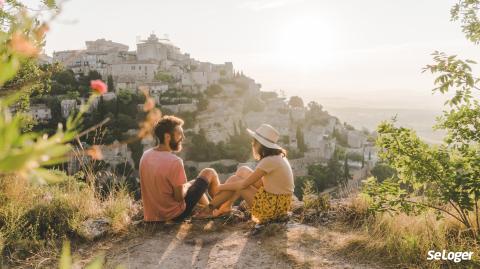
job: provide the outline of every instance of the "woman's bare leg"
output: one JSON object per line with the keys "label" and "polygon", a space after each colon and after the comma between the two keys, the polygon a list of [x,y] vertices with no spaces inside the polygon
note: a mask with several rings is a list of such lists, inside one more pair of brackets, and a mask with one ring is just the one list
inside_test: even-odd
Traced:
{"label": "woman's bare leg", "polygon": [[[228,202],[236,196],[238,199],[238,196],[235,191],[220,191],[215,195],[210,203],[211,204],[216,208],[218,208],[224,204],[224,203]],[[243,179],[235,175],[232,176],[226,180],[226,183],[229,183],[238,181],[243,180]]]}
{"label": "woman's bare leg", "polygon": [[245,200],[250,208],[251,206],[252,208],[253,201],[257,190],[255,187],[251,186],[249,187],[244,189],[238,192],[241,198]]}
{"label": "woman's bare leg", "polygon": [[[226,182],[233,182],[241,180],[244,180],[253,173],[253,170],[246,166],[240,166],[236,171],[234,175],[235,176],[230,177]],[[232,208],[233,203],[239,198],[240,198],[240,194],[239,192],[235,192],[231,197],[231,198],[221,205],[218,210],[219,214],[230,212]]]}
{"label": "woman's bare leg", "polygon": [[[257,190],[254,183],[254,185],[240,191],[221,191],[215,194],[210,202],[213,208],[218,208],[214,214],[217,215],[231,211],[232,204],[240,197],[246,200],[247,204],[251,207],[254,196]],[[244,180],[253,172],[249,167],[243,166],[237,169],[236,173],[226,180],[226,182],[233,182],[237,181]]]}

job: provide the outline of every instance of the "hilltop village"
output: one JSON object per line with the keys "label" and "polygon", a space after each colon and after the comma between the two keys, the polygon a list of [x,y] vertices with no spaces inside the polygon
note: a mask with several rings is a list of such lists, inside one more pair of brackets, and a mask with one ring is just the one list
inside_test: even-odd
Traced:
{"label": "hilltop village", "polygon": [[[164,114],[172,114],[186,117],[185,133],[188,141],[197,140],[190,144],[186,143],[186,147],[196,147],[203,141],[227,151],[229,144],[244,132],[245,128],[255,129],[262,123],[269,123],[281,133],[281,144],[288,150],[295,176],[304,176],[308,174],[308,165],[326,163],[340,150],[348,156],[345,161],[353,173],[375,165],[377,158],[374,142],[374,134],[364,130],[357,130],[325,111],[318,102],[304,103],[301,97],[295,96],[288,98],[275,91],[263,91],[260,84],[253,79],[235,70],[231,62],[216,64],[199,61],[184,53],[167,38],[160,38],[152,34],[145,40],[138,40],[136,50],[129,50],[129,46],[104,39],[85,42],[86,49],[53,52],[53,57],[44,56],[41,63],[58,63],[74,77],[78,79],[94,74],[109,83],[109,92],[95,100],[90,112],[109,113],[100,105],[117,102],[116,114],[118,118],[124,117],[128,123],[129,129],[120,131],[122,135],[136,133],[134,112],[123,111],[121,102],[143,95],[140,89],[146,89]],[[57,98],[55,105],[39,102],[33,103],[30,107],[30,114],[37,122],[46,123],[59,118],[65,119],[86,100],[85,96],[62,92],[58,93],[52,92],[52,96]],[[240,163],[250,163],[248,139],[245,151],[241,157],[201,155],[186,151],[181,153],[186,160],[185,165],[193,171],[209,166],[220,167],[221,172],[228,173]],[[103,148],[103,161],[111,168],[126,162],[132,167],[136,167],[141,152],[154,145],[153,139],[143,139],[136,149],[123,145]],[[68,168],[72,174],[79,169],[79,164],[72,160]],[[141,103],[136,105],[141,112]],[[110,143],[119,143],[116,139]]]}

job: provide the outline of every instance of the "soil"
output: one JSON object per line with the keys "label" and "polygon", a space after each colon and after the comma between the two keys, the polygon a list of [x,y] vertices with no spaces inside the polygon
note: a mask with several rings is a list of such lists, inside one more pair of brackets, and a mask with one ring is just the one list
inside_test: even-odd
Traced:
{"label": "soil", "polygon": [[171,225],[164,225],[146,226],[138,230],[136,235],[128,238],[120,239],[98,247],[96,251],[104,249],[106,261],[106,268],[114,268],[118,265],[131,269],[138,268],[142,269],[157,268],[181,269],[190,268],[343,268],[358,268],[370,269],[382,267],[369,264],[361,264],[346,260],[337,254],[335,250],[340,248],[347,235],[327,227],[317,227],[291,222],[287,224],[269,224],[257,235],[253,236],[249,234],[252,224],[248,223],[227,224],[218,220],[211,220]]}

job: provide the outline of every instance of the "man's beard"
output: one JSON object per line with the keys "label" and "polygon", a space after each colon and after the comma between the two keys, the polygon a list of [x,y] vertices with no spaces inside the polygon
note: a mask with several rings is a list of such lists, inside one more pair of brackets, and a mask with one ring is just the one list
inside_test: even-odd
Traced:
{"label": "man's beard", "polygon": [[182,147],[181,145],[181,141],[179,142],[172,140],[170,140],[169,145],[172,151],[176,152],[180,151]]}

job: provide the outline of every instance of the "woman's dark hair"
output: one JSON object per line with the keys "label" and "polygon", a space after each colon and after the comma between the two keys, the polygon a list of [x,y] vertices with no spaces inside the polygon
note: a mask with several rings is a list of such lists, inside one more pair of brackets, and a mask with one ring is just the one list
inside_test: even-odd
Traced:
{"label": "woman's dark hair", "polygon": [[168,116],[163,116],[159,122],[156,125],[154,129],[155,136],[157,137],[158,141],[160,144],[164,144],[164,134],[168,133],[169,134],[173,135],[173,133],[174,129],[178,126],[182,126],[184,123],[184,121],[178,117],[172,116],[166,115]]}
{"label": "woman's dark hair", "polygon": [[282,149],[277,149],[269,148],[265,146],[259,142],[255,139],[253,139],[254,144],[255,143],[258,143],[260,146],[259,150],[257,151],[252,145],[254,153],[254,157],[255,157],[259,160],[269,156],[283,155],[283,157],[286,157],[287,156],[287,152],[285,149],[281,148]]}

